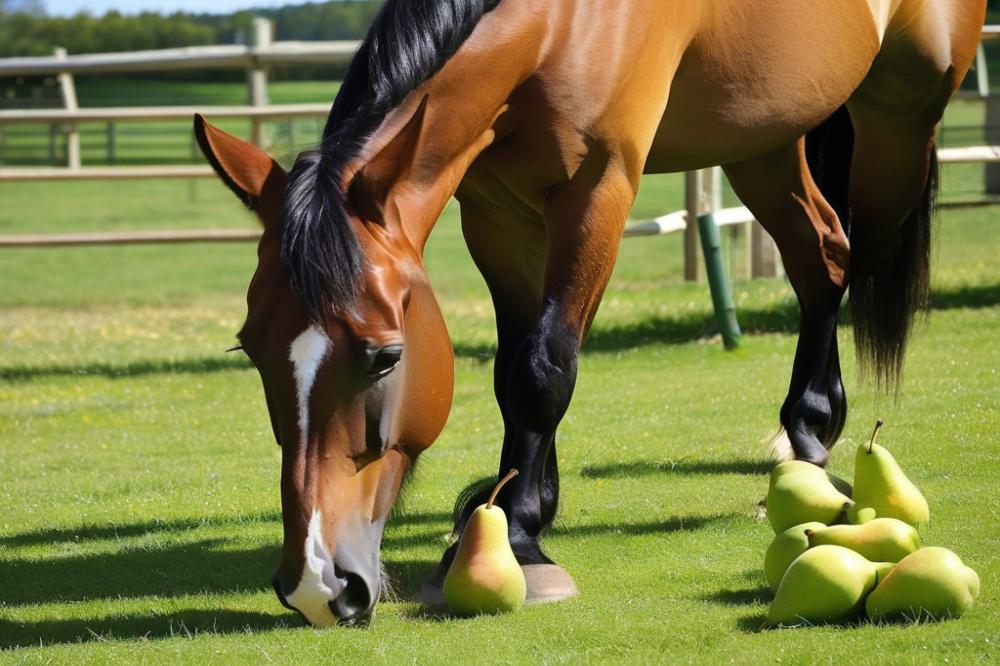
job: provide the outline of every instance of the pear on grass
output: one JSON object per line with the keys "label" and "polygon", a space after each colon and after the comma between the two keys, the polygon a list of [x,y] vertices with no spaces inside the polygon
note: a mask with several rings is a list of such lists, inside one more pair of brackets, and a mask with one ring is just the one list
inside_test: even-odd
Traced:
{"label": "pear on grass", "polygon": [[776,535],[766,552],[764,562],[764,571],[771,591],[776,592],[783,576],[788,567],[795,559],[809,548],[809,540],[806,534],[807,530],[819,530],[826,527],[823,523],[815,522],[808,522],[790,528]]}
{"label": "pear on grass", "polygon": [[863,524],[823,526],[806,530],[809,546],[828,545],[839,545],[855,551],[870,561],[897,562],[920,548],[920,536],[913,526],[894,518],[876,518]]}
{"label": "pear on grass", "polygon": [[894,565],[890,563],[873,563],[852,550],[840,546],[824,545],[811,548],[794,560],[784,574],[766,620],[766,626],[790,626],[808,623],[835,622],[855,617],[863,608],[866,597]]}
{"label": "pear on grass", "polygon": [[444,579],[443,591],[448,607],[453,613],[461,615],[515,611],[523,605],[526,597],[526,582],[523,572],[514,555],[508,539],[508,524],[504,511],[493,503],[501,487],[519,473],[512,468],[496,485],[486,503],[476,508],[466,524],[455,556]]}
{"label": "pear on grass", "polygon": [[946,549],[938,547],[925,547],[902,559],[866,600],[866,611],[870,619],[877,621],[885,619],[941,619],[960,616],[971,607],[980,590],[980,581],[977,573],[963,563],[957,555]]}
{"label": "pear on grass", "polygon": [[880,518],[895,518],[914,526],[919,527],[929,522],[929,508],[926,500],[918,489],[904,474],[892,455],[884,448],[875,443],[884,422],[880,418],[876,423],[870,442],[859,446],[855,459],[854,500],[858,508],[872,508]]}
{"label": "pear on grass", "polygon": [[836,489],[823,469],[808,462],[795,460],[780,463],[772,470],[766,502],[768,519],[776,534],[796,525],[807,522],[832,523],[839,518],[846,508],[853,506],[854,502],[847,496]]}

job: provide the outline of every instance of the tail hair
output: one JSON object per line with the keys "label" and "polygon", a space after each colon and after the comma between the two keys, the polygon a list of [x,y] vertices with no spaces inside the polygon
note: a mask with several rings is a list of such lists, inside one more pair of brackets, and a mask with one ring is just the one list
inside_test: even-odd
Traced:
{"label": "tail hair", "polygon": [[850,283],[850,301],[855,342],[861,374],[872,378],[878,388],[885,390],[898,389],[902,375],[904,356],[913,325],[918,316],[925,315],[929,302],[931,234],[938,183],[938,168],[936,148],[931,145],[928,178],[920,201],[907,217],[900,231],[900,243],[891,260],[871,273],[852,272]]}
{"label": "tail hair", "polygon": [[[927,310],[929,295],[931,232],[938,183],[937,150],[931,145],[928,177],[920,201],[909,214],[898,232],[899,244],[889,261],[875,270],[862,272],[859,261],[852,261],[849,286],[849,296],[856,352],[861,376],[871,378],[879,390],[898,390],[907,343],[916,317]],[[852,243],[852,255],[855,259],[867,250],[859,246],[853,233],[848,194],[854,138],[853,124],[846,108],[842,107],[807,136],[806,151],[811,173],[827,200],[836,211]]]}

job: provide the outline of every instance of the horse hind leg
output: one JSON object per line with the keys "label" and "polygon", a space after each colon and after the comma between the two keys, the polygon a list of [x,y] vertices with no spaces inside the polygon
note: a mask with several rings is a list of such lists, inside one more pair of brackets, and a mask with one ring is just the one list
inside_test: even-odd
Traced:
{"label": "horse hind leg", "polygon": [[[800,331],[788,392],[780,411],[780,419],[795,458],[825,466],[829,456],[828,450],[839,436],[846,417],[846,399],[841,378],[837,340],[837,313],[846,287],[849,253],[846,232],[841,223],[846,207],[839,214],[832,204],[846,204],[846,166],[850,160],[849,145],[836,135],[843,131],[846,115],[838,112],[813,138],[807,152],[807,138],[766,155],[726,166],[725,170],[735,191],[776,242],[800,306]],[[813,177],[810,168],[810,156],[821,159],[823,190]]]}

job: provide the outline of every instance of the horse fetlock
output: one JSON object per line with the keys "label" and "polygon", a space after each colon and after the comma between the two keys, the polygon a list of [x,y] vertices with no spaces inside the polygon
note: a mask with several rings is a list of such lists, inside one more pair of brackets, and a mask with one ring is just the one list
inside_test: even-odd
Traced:
{"label": "horse fetlock", "polygon": [[511,535],[510,542],[511,548],[518,563],[523,566],[534,564],[553,564],[553,561],[543,552],[538,538],[523,534]]}
{"label": "horse fetlock", "polygon": [[806,392],[794,403],[789,412],[789,421],[785,425],[796,459],[808,461],[824,467],[829,459],[829,452],[821,439],[820,434],[829,427],[833,417],[833,413],[829,399],[825,392],[810,391]]}

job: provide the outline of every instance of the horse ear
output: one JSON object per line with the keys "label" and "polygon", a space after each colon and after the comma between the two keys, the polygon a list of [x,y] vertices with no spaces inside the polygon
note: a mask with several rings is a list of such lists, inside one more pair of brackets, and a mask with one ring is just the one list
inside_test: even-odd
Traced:
{"label": "horse ear", "polygon": [[[356,173],[347,189],[356,207],[362,210],[369,209],[372,205],[379,210],[393,187],[409,173],[420,142],[427,104],[426,95],[414,113],[398,133],[372,158]],[[369,198],[373,200],[365,201],[357,200]]]}
{"label": "horse ear", "polygon": [[248,208],[257,212],[265,223],[281,210],[287,174],[281,166],[263,151],[252,144],[227,133],[210,124],[201,114],[194,114],[194,131],[198,144],[206,158],[226,186],[235,193]]}

